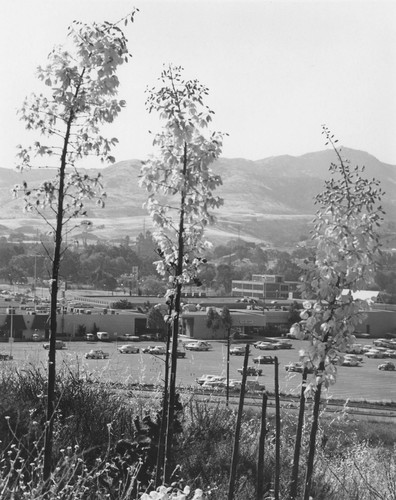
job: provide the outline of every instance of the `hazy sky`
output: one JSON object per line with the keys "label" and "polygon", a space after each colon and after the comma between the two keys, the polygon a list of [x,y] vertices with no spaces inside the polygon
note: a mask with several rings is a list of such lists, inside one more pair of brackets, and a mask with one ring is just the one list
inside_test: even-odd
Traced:
{"label": "hazy sky", "polygon": [[121,83],[119,97],[127,100],[127,106],[108,131],[109,136],[118,137],[120,144],[114,151],[117,161],[135,158],[144,159],[152,152],[149,129],[155,131],[158,127],[157,117],[149,117],[145,109],[145,88],[154,85],[165,62],[183,66],[186,78],[197,78],[211,90],[207,103],[216,111],[214,129],[230,133],[224,144],[223,156],[230,158],[241,157],[254,160],[282,154],[299,155],[325,148],[321,128],[323,122],[333,131],[343,145],[369,152],[382,161],[396,165],[396,2],[376,0],[371,2],[353,1],[281,1],[181,0],[175,1],[127,0],[2,0],[0,8],[0,41],[2,46],[0,167],[13,167],[17,143],[29,144],[32,139],[16,116],[16,110],[32,89],[41,89],[35,77],[35,68],[40,64],[45,64],[47,55],[55,44],[62,44],[66,38],[67,28],[74,19],[86,22],[107,20],[115,22],[137,6],[140,10],[134,23],[125,29],[133,59],[118,73]]}

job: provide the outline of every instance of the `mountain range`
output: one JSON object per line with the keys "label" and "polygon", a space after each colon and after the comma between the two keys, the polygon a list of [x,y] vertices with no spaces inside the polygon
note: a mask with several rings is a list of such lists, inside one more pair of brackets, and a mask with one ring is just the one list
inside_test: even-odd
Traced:
{"label": "mountain range", "polygon": [[[224,206],[215,212],[217,223],[208,229],[208,236],[216,245],[237,237],[271,246],[286,247],[308,238],[311,221],[315,212],[314,197],[323,190],[325,180],[330,179],[329,166],[337,160],[333,150],[325,150],[296,157],[287,155],[277,156],[255,161],[239,158],[229,159],[221,158],[213,164],[212,170],[222,177],[223,185],[217,189],[216,194],[224,198]],[[104,187],[107,194],[106,207],[101,209],[92,204],[88,205],[88,217],[91,222],[89,238],[117,240],[127,237],[134,238],[145,229],[150,229],[150,219],[142,206],[147,196],[146,192],[137,185],[141,164],[140,160],[126,160],[101,169]],[[2,208],[0,220],[0,236],[10,230],[24,232],[44,230],[43,220],[24,214],[22,210],[22,200],[11,198],[12,186],[25,180],[30,187],[51,177],[51,170],[37,169],[22,173],[8,169],[0,169],[0,201]],[[350,161],[352,167],[356,165],[365,166],[365,176],[378,179],[384,192],[383,205],[386,211],[384,230],[384,235],[390,245],[394,244],[396,226],[394,222],[396,214],[396,166],[383,163],[368,153],[343,147],[342,155]]]}

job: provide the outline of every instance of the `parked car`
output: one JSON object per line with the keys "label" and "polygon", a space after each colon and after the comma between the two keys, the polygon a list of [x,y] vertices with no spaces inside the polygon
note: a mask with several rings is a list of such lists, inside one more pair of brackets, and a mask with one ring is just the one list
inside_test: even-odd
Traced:
{"label": "parked car", "polygon": [[230,349],[230,355],[244,355],[246,350],[245,346],[235,346]]}
{"label": "parked car", "polygon": [[158,340],[158,334],[143,334],[138,338],[143,341],[151,341]]}
{"label": "parked car", "polygon": [[227,379],[223,376],[216,375],[210,374],[203,374],[205,375],[201,375],[201,377],[197,378],[196,381],[198,384],[202,386],[205,382],[212,380],[223,380]]}
{"label": "parked car", "polygon": [[135,346],[130,344],[126,344],[119,347],[118,346],[118,351],[122,354],[135,354],[139,353],[139,348]]}
{"label": "parked car", "polygon": [[87,353],[84,355],[86,359],[105,359],[109,358],[109,353],[99,349],[94,349],[96,350],[91,350]]}
{"label": "parked car", "polygon": [[293,345],[292,343],[284,340],[279,340],[278,342],[274,342],[273,344],[276,348],[277,349],[292,349]]}
{"label": "parked car", "polygon": [[261,355],[260,356],[253,358],[253,362],[259,364],[274,364],[275,362],[275,358],[271,356],[267,356]]}
{"label": "parked car", "polygon": [[126,334],[124,335],[120,335],[118,338],[118,340],[129,342],[136,342],[140,341],[140,338],[141,337],[130,334]]}
{"label": "parked car", "polygon": [[[285,366],[285,370],[289,372],[292,372],[303,373],[304,369],[304,367],[303,363],[299,362],[290,362],[289,364]],[[313,373],[313,367],[308,367],[308,374]]]}
{"label": "parked car", "polygon": [[362,363],[363,361],[363,357],[359,355],[355,354],[345,354],[344,356],[344,360],[353,360],[359,363]]}
{"label": "parked car", "polygon": [[277,349],[290,349],[294,346],[293,345],[289,340],[283,338],[277,337],[266,337],[264,341],[265,342],[269,342],[275,345]]}
{"label": "parked car", "polygon": [[[230,391],[240,391],[242,385],[241,380],[231,379],[229,379],[229,383],[228,386]],[[227,386],[227,382],[225,379],[224,384],[224,385],[225,390]],[[246,390],[246,385],[245,388]]]}
{"label": "parked car", "polygon": [[148,346],[147,348],[143,348],[142,351],[142,352],[151,354],[156,355],[164,355],[166,354],[166,350],[165,346],[159,345],[155,346]]}
{"label": "parked car", "polygon": [[391,358],[396,359],[396,350],[392,349],[389,349],[385,351],[385,354],[387,358]]}
{"label": "parked car", "polygon": [[103,331],[99,332],[98,330],[97,334],[97,338],[101,341],[110,341],[110,336],[108,332]]}
{"label": "parked car", "polygon": [[268,342],[258,342],[255,347],[260,350],[276,350],[277,348],[277,347],[274,343]]}
{"label": "parked car", "polygon": [[265,390],[265,385],[261,384],[258,380],[246,380],[246,386],[245,388],[246,392],[252,392]]}
{"label": "parked car", "polygon": [[377,347],[383,347],[388,348],[389,340],[384,338],[378,338],[380,339],[376,339],[373,341],[373,345]]}
{"label": "parked car", "polygon": [[[177,350],[176,354],[177,358],[185,358],[186,356],[186,355],[185,351]],[[170,354],[171,356],[171,352],[170,350]]]}
{"label": "parked car", "polygon": [[226,378],[224,377],[218,376],[207,380],[200,385],[204,389],[224,389],[226,385]]}
{"label": "parked car", "polygon": [[386,357],[384,352],[377,349],[372,349],[368,351],[364,354],[369,358],[382,358]]}
{"label": "parked car", "polygon": [[0,361],[4,361],[13,360],[13,356],[10,354],[4,353],[0,353]]}
{"label": "parked car", "polygon": [[378,365],[378,369],[382,371],[396,371],[396,367],[394,363],[390,362],[388,362]]}
{"label": "parked car", "polygon": [[341,366],[348,367],[355,367],[360,366],[360,362],[357,359],[353,358],[349,358],[345,356],[341,363]]}
{"label": "parked car", "polygon": [[[262,374],[262,369],[257,368],[254,366],[248,366],[246,372],[247,376],[261,376]],[[236,370],[240,373],[243,374],[243,367]]]}
{"label": "parked car", "polygon": [[360,344],[356,343],[351,345],[346,348],[345,352],[349,354],[362,354],[363,352],[363,346]]}
{"label": "parked car", "polygon": [[210,343],[205,341],[196,341],[189,343],[185,344],[185,349],[195,351],[206,351],[211,350],[212,347]]}
{"label": "parked car", "polygon": [[[57,340],[55,342],[55,349],[57,349],[57,350],[66,348],[66,344],[63,341]],[[48,349],[47,350],[50,348],[50,342],[43,344],[44,349]]]}

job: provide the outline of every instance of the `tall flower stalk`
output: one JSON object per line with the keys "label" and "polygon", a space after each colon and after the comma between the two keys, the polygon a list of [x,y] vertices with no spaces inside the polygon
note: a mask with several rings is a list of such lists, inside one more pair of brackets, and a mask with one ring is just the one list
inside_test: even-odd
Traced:
{"label": "tall flower stalk", "polygon": [[364,167],[352,167],[349,161],[343,158],[336,140],[327,127],[323,126],[323,132],[327,142],[334,150],[337,161],[330,166],[331,179],[325,182],[324,191],[317,196],[315,201],[319,208],[315,217],[312,237],[316,246],[316,255],[314,259],[305,263],[301,287],[302,295],[305,300],[301,315],[302,323],[293,325],[292,329],[296,336],[302,338],[307,331],[309,335],[309,346],[299,353],[306,367],[314,367],[315,377],[307,384],[306,395],[315,393],[315,409],[311,436],[304,498],[308,499],[310,493],[320,396],[323,387],[327,388],[336,381],[336,365],[348,345],[355,341],[354,332],[363,320],[370,305],[367,301],[354,298],[354,292],[369,288],[373,281],[381,246],[378,230],[381,224],[384,212],[380,204],[383,193],[377,180],[363,177]]}
{"label": "tall flower stalk", "polygon": [[208,244],[204,237],[205,228],[215,220],[210,211],[221,206],[224,201],[212,193],[221,183],[221,178],[213,173],[210,166],[220,155],[222,146],[223,134],[216,132],[208,133],[208,126],[212,120],[213,112],[203,102],[209,90],[196,80],[184,80],[182,75],[183,69],[172,65],[163,69],[159,79],[160,85],[149,90],[146,104],[148,111],[158,113],[164,124],[161,132],[155,135],[153,143],[155,150],[153,156],[144,163],[141,169],[140,184],[150,193],[146,205],[152,219],[155,230],[153,236],[157,243],[160,260],[156,262],[158,272],[167,277],[169,285],[166,295],[168,303],[173,305],[169,317],[172,327],[172,342],[166,446],[164,465],[164,481],[170,480],[170,456],[173,438],[174,411],[176,388],[177,354],[177,346],[181,308],[181,293],[183,285],[197,280],[197,271],[200,264],[205,261],[205,254]]}
{"label": "tall flower stalk", "polygon": [[[25,209],[38,214],[47,222],[53,235],[50,323],[50,345],[48,357],[47,419],[45,433],[44,458],[44,481],[48,480],[51,470],[53,419],[55,408],[55,390],[57,310],[59,271],[62,256],[65,250],[62,245],[66,224],[73,218],[85,215],[84,200],[96,198],[98,204],[104,206],[105,194],[102,190],[100,174],[93,176],[77,171],[76,164],[79,160],[90,155],[98,156],[103,161],[115,162],[110,149],[118,142],[116,138],[107,139],[100,134],[99,126],[104,123],[112,123],[126,102],[116,99],[119,83],[117,72],[119,66],[128,60],[127,41],[121,29],[115,24],[107,23],[87,25],[76,21],[69,28],[68,44],[56,47],[49,55],[47,65],[37,69],[38,77],[46,85],[46,93],[32,96],[26,99],[20,111],[21,118],[28,129],[38,131],[41,140],[28,147],[18,146],[18,168],[22,171],[38,165],[43,168],[49,165],[56,168],[55,178],[45,181],[38,187],[30,187],[24,182],[14,188],[15,195],[22,193],[25,198]],[[134,17],[133,13],[122,20],[126,23]],[[45,249],[50,256],[51,249]]]}

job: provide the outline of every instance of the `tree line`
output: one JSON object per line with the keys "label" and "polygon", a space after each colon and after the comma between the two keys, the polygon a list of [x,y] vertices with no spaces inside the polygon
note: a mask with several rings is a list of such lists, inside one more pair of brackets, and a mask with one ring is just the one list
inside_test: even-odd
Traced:
{"label": "tree line", "polygon": [[[139,234],[135,241],[128,238],[121,244],[115,245],[105,242],[100,242],[82,247],[70,247],[64,253],[60,268],[61,280],[66,282],[68,286],[86,286],[91,285],[97,288],[110,291],[120,287],[126,294],[157,295],[165,293],[166,287],[161,276],[157,273],[154,263],[158,258],[155,241],[150,231]],[[231,280],[249,280],[253,274],[282,274],[287,281],[297,281],[301,274],[300,262],[314,257],[316,251],[310,246],[300,246],[291,251],[265,248],[258,244],[240,239],[235,239],[213,247],[207,251],[207,262],[201,265],[198,274],[200,284],[217,292],[221,295],[231,293]],[[14,243],[3,237],[0,240],[0,279],[10,284],[23,284],[32,283],[36,275],[38,285],[49,279],[50,275],[49,258],[38,244]],[[391,252],[383,251],[372,289],[381,291],[383,300],[388,303],[396,303],[396,255]],[[138,267],[138,280],[130,277],[132,267]]]}

